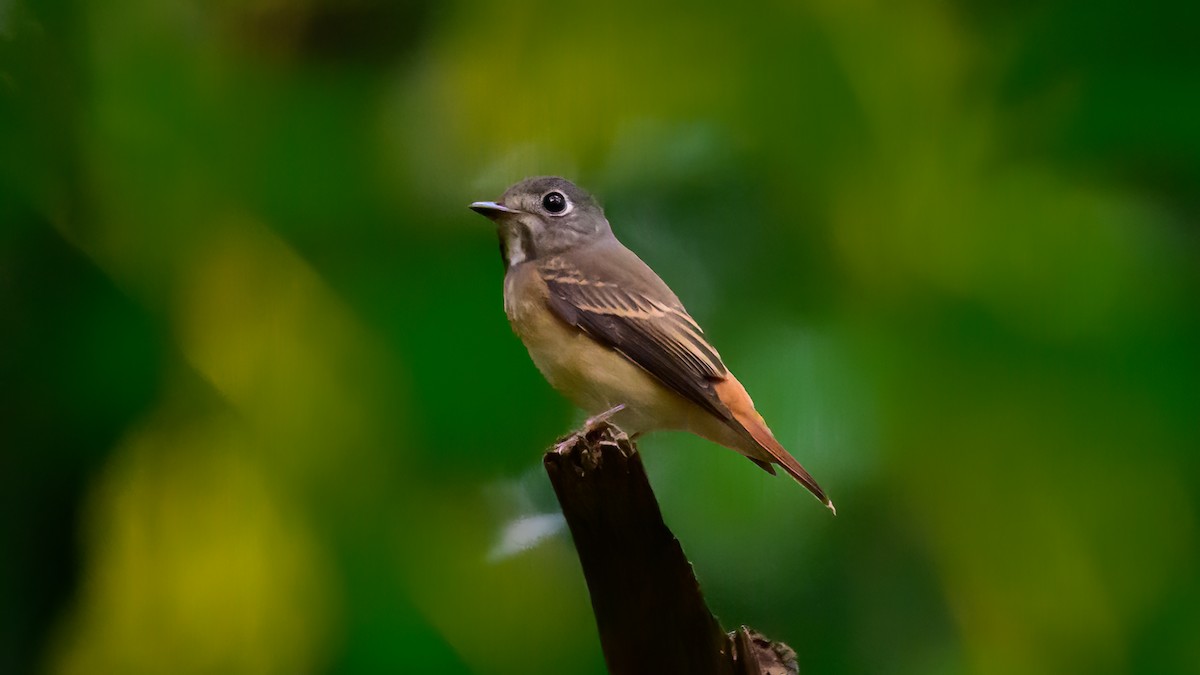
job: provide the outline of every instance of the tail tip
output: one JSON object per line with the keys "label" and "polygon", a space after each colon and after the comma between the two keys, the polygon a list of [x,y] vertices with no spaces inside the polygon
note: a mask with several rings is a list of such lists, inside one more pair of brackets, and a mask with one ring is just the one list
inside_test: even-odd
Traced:
{"label": "tail tip", "polygon": [[833,503],[830,499],[826,497],[823,503],[832,513],[835,517],[837,514],[837,510]]}

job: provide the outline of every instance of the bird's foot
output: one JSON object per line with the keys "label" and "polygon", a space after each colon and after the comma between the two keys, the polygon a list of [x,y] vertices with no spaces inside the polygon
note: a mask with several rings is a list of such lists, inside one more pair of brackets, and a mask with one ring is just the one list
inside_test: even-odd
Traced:
{"label": "bird's foot", "polygon": [[621,403],[616,405],[609,409],[596,415],[586,419],[581,432],[585,435],[589,434],[605,423],[615,415],[625,409],[625,404]]}
{"label": "bird's foot", "polygon": [[605,411],[586,419],[582,427],[556,443],[554,451],[559,454],[567,454],[575,444],[584,439],[606,423],[612,417],[624,409],[626,404],[621,403]]}
{"label": "bird's foot", "polygon": [[581,438],[579,432],[573,432],[555,444],[554,449],[555,454],[566,455]]}

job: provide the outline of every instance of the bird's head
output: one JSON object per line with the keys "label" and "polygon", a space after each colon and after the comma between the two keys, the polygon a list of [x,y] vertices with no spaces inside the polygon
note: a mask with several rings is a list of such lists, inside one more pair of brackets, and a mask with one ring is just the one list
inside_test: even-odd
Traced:
{"label": "bird's head", "polygon": [[526,261],[557,254],[569,249],[592,242],[612,233],[603,211],[589,193],[561,177],[533,177],[511,186],[497,202],[483,201],[472,203],[470,208],[494,221],[497,225],[506,266],[511,266]]}

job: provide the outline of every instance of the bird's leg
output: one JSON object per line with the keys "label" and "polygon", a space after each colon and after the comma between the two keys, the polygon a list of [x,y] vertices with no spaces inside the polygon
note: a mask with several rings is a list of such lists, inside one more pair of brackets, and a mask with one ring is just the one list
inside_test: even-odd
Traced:
{"label": "bird's leg", "polygon": [[620,403],[605,411],[586,419],[581,431],[583,435],[587,435],[600,426],[604,424],[612,417],[623,410],[626,407],[624,403]]}
{"label": "bird's leg", "polygon": [[626,404],[620,403],[605,411],[586,419],[582,427],[569,435],[555,445],[555,452],[559,454],[566,454],[578,441],[583,439],[605,423],[612,417],[624,409]]}

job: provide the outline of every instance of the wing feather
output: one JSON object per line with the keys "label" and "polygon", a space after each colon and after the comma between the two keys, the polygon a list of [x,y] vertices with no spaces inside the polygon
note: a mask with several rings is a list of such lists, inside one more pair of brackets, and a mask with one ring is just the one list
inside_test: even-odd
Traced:
{"label": "wing feather", "polygon": [[726,377],[727,371],[717,352],[706,340],[699,326],[674,296],[664,300],[651,297],[646,293],[611,281],[591,277],[561,258],[554,258],[539,266],[538,270],[548,287],[550,307],[561,319],[584,330],[598,341],[615,349],[679,394],[725,420],[732,420],[732,415],[712,386]]}
{"label": "wing feather", "polygon": [[779,444],[757,412],[744,388],[727,370],[716,350],[706,340],[702,330],[671,292],[638,258],[621,247],[609,250],[603,277],[598,273],[594,256],[569,260],[559,255],[540,261],[537,270],[547,285],[549,306],[558,317],[620,353],[686,399],[695,402],[744,435],[761,453],[738,450],[764,469],[775,474],[772,464],[776,463],[833,510],[833,505],[810,474]]}

